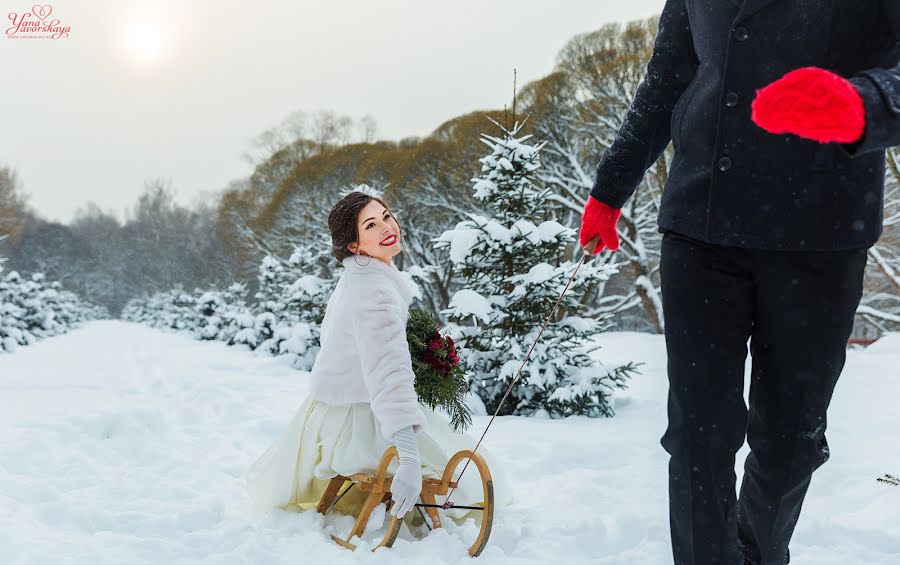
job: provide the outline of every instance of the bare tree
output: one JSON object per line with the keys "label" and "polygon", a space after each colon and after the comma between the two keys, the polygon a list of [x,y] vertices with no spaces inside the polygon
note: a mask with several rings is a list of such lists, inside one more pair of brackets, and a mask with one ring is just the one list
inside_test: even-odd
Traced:
{"label": "bare tree", "polygon": [[[578,229],[586,200],[593,185],[596,164],[602,151],[611,146],[624,120],[651,54],[658,17],[641,22],[630,23],[623,32],[619,24],[610,24],[596,31],[576,36],[563,48],[557,59],[557,71],[541,80],[525,86],[521,94],[522,101],[535,119],[535,128],[542,139],[547,139],[539,178],[556,192],[549,200],[556,203],[560,222]],[[617,252],[603,251],[596,260],[619,266],[619,274],[604,283],[598,284],[595,295],[588,297],[591,316],[617,315],[618,320],[635,308],[641,310],[643,318],[659,333],[664,330],[658,275],[660,235],[656,225],[660,199],[672,153],[670,146],[652,167],[623,208],[620,220],[620,248]],[[572,250],[573,255],[582,252],[577,244]]]}
{"label": "bare tree", "polygon": [[874,329],[877,333],[900,330],[900,150],[891,147],[886,153],[886,179],[884,199],[883,233],[878,242],[869,249],[867,266],[865,291],[857,311],[858,321],[862,320],[867,327]]}
{"label": "bare tree", "polygon": [[15,170],[9,167],[0,167],[0,233],[9,236],[10,240],[15,241],[19,236],[23,228],[27,208],[26,197],[22,192],[22,188]]}
{"label": "bare tree", "polygon": [[365,143],[373,143],[378,133],[377,121],[370,115],[366,113],[358,122],[358,131],[361,141]]}
{"label": "bare tree", "polygon": [[353,125],[353,121],[350,117],[337,115],[334,111],[328,110],[320,110],[313,118],[311,129],[311,137],[317,146],[320,152],[330,147],[337,145],[349,143],[350,138],[350,132]]}

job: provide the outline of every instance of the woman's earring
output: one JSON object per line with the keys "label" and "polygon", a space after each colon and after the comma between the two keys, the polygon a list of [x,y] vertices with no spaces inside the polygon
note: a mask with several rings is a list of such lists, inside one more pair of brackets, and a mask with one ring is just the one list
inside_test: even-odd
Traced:
{"label": "woman's earring", "polygon": [[356,257],[362,253],[354,253],[354,261],[360,266],[364,266],[368,265],[371,260],[371,257],[367,256],[368,255],[362,254],[363,255],[369,257],[369,261],[366,263],[362,265],[357,261]]}

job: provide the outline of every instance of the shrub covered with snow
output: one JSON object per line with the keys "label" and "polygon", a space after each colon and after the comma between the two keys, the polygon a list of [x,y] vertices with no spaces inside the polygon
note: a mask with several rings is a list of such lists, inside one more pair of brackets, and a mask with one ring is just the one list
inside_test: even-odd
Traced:
{"label": "shrub covered with snow", "polygon": [[196,309],[200,292],[197,288],[192,293],[179,288],[174,289],[130,300],[125,306],[122,312],[122,318],[131,321],[143,323],[158,328],[193,331],[199,323],[200,316]]}
{"label": "shrub covered with snow", "polygon": [[327,304],[342,269],[334,266],[334,261],[330,254],[330,247],[324,244],[313,247],[297,247],[286,262],[270,255],[263,259],[258,277],[259,289],[257,293],[255,326],[259,347],[273,354],[293,354],[295,367],[305,370],[311,369],[320,348],[320,329]]}
{"label": "shrub covered with snow", "polygon": [[229,344],[244,343],[254,349],[257,345],[253,328],[255,321],[251,307],[246,304],[246,287],[238,282],[223,290],[208,290],[196,289],[191,293],[178,288],[130,300],[123,309],[122,318],[131,321],[143,323],[157,328],[189,331],[199,339],[224,341]]}
{"label": "shrub covered with snow", "polygon": [[82,321],[109,317],[104,308],[91,305],[81,300],[72,292],[64,290],[60,281],[47,281],[43,273],[34,273],[29,277],[24,277],[15,271],[3,274],[3,259],[0,257],[0,351],[13,352],[18,346],[31,344],[37,339],[61,334],[76,326]]}
{"label": "shrub covered with snow", "polygon": [[307,248],[297,248],[286,261],[269,254],[261,261],[258,278],[259,286],[253,300],[249,300],[246,286],[236,282],[223,291],[215,289],[204,290],[196,289],[191,293],[176,289],[130,300],[123,310],[122,318],[161,328],[188,330],[199,339],[224,341],[230,345],[241,344],[274,355],[292,355],[295,368],[311,370],[320,347],[320,327],[328,300],[343,268],[335,268],[329,246],[319,245],[314,252]]}

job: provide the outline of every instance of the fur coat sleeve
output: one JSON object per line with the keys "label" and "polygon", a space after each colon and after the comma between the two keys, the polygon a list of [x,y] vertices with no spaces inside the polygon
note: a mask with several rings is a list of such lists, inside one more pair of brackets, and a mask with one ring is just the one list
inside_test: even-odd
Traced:
{"label": "fur coat sleeve", "polygon": [[390,442],[394,432],[412,425],[417,433],[425,424],[425,418],[414,389],[414,377],[406,332],[407,306],[398,292],[386,285],[372,286],[369,296],[360,303],[359,309],[352,317],[353,329],[365,386],[368,391],[372,410],[379,423],[382,435]]}

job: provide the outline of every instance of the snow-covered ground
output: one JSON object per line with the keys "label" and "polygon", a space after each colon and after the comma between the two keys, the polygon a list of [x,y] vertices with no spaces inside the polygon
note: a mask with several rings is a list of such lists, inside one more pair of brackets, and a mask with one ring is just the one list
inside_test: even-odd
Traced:
{"label": "snow-covered ground", "polygon": [[[348,552],[329,541],[328,530],[347,526],[340,517],[326,520],[314,513],[252,512],[242,478],[249,464],[276,438],[306,394],[305,374],[290,368],[285,358],[273,358],[119,321],[95,321],[66,334],[0,357],[0,563],[217,563],[329,563],[468,563],[462,538],[439,531],[418,542],[400,539],[392,550]],[[612,361],[643,361],[642,372],[616,400],[618,415],[612,419],[545,420],[508,417],[497,419],[484,443],[505,461],[517,501],[497,514],[489,545],[477,563],[670,564],[666,471],[668,456],[658,443],[666,424],[665,346],[662,336],[614,332],[601,337],[600,357]],[[791,547],[792,565],[900,564],[900,489],[874,480],[885,473],[900,474],[900,431],[896,408],[900,394],[900,335],[893,334],[864,350],[851,350],[829,412],[830,461],[815,473]],[[476,417],[473,432],[479,435],[489,419]],[[736,469],[740,481],[746,448],[739,453]]]}

